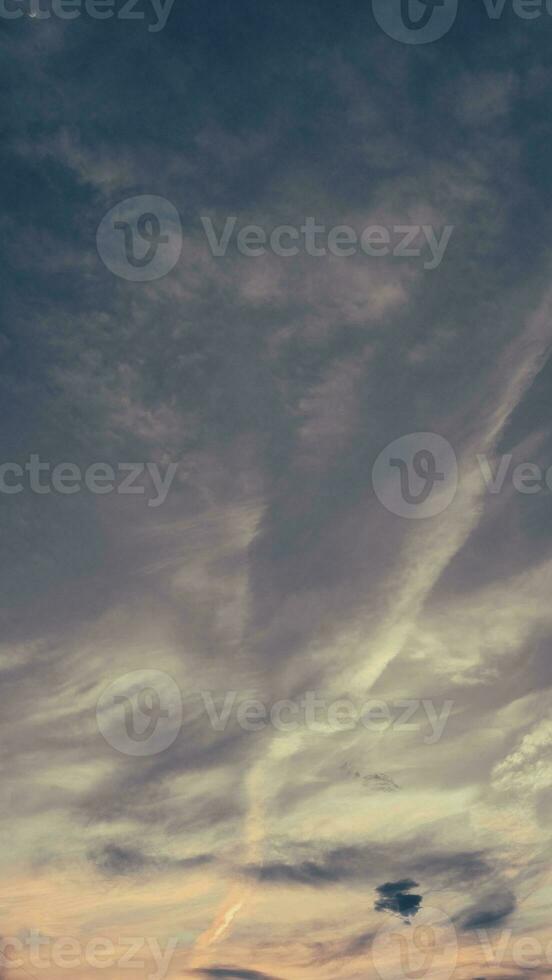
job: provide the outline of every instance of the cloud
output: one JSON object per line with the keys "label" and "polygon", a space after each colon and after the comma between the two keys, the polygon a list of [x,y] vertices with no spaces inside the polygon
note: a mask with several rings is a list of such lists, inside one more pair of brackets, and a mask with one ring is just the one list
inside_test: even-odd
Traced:
{"label": "cloud", "polygon": [[[316,853],[316,849],[307,847],[313,853],[310,859],[287,861],[268,861],[261,865],[244,868],[246,873],[265,883],[299,885],[323,888],[339,882],[370,882],[386,868],[402,866],[444,887],[452,887],[490,877],[493,872],[492,855],[475,852],[441,852],[428,850],[423,840],[412,840],[385,846],[377,842],[337,847]],[[374,887],[381,892],[381,901],[394,899],[406,909],[419,906],[420,896],[398,895],[418,886],[416,881],[407,878]],[[305,847],[288,848],[294,857]]]}
{"label": "cloud", "polygon": [[461,914],[459,920],[464,931],[491,928],[499,925],[510,915],[514,912],[517,906],[517,901],[515,895],[507,889],[500,891],[492,892],[484,896],[475,904]]}
{"label": "cloud", "polygon": [[[137,496],[2,494],[0,743],[6,756],[3,875],[13,935],[27,924],[28,867],[50,930],[123,930],[137,921],[146,936],[179,935],[184,948],[206,935],[217,962],[259,964],[266,972],[217,965],[203,975],[259,980],[281,972],[298,980],[333,980],[335,957],[344,976],[360,976],[383,908],[406,919],[431,898],[468,932],[522,910],[532,931],[549,900],[544,867],[550,847],[550,670],[552,547],[549,495],[487,494],[473,461],[478,452],[550,465],[552,403],[549,160],[549,43],[544,16],[537,31],[520,19],[512,33],[468,4],[447,39],[426,47],[395,44],[378,29],[368,3],[312,7],[305,3],[210,5],[192,0],[175,6],[164,32],[150,36],[140,23],[20,19],[1,32],[2,68],[13,76],[0,90],[9,125],[2,146],[6,283],[0,344],[2,460],[23,463],[34,452],[53,463],[136,460],[178,463],[178,473],[164,507],[150,511]],[[410,257],[279,257],[211,256],[199,217],[211,215],[219,229],[235,213],[238,225],[299,226],[309,214],[326,226],[455,225],[442,266],[430,272]],[[205,690],[258,696],[267,703],[317,690],[329,698],[455,701],[441,738],[428,745],[425,730],[245,732],[233,715],[224,731],[213,731],[197,693]],[[417,430],[439,432],[453,444],[462,474],[456,502],[434,521],[405,521],[384,510],[372,491],[372,464],[386,443]],[[141,193],[165,196],[180,210],[183,226],[182,258],[169,275],[148,285],[119,280],[105,268],[94,247],[97,224],[116,200]],[[94,712],[102,688],[128,671],[150,668],[170,672],[183,694],[183,728],[172,747],[158,756],[131,759],[104,742]],[[401,792],[374,794],[382,772]],[[522,904],[528,890],[539,886],[538,902]],[[140,120],[120,106],[139,105]],[[487,970],[474,960],[469,975]]]}
{"label": "cloud", "polygon": [[251,870],[250,873],[254,874],[260,881],[272,883],[290,883],[303,885],[322,886],[337,882],[343,879],[345,872],[338,868],[325,867],[312,861],[304,861],[297,865],[289,865],[282,863],[273,863],[265,865],[256,870]]}
{"label": "cloud", "polygon": [[418,887],[418,883],[410,879],[403,879],[405,880],[394,882],[390,882],[379,885],[376,890],[381,897],[375,902],[375,906],[376,911],[388,911],[396,913],[406,918],[411,916],[415,916],[421,906],[422,896],[417,894],[411,894],[412,888]]}
{"label": "cloud", "polygon": [[105,844],[100,850],[92,853],[90,858],[99,870],[110,876],[124,876],[142,871],[147,867],[155,864],[154,859],[145,856],[139,849],[113,844]]}
{"label": "cloud", "polygon": [[206,980],[220,978],[220,980],[280,980],[276,977],[259,971],[234,967],[218,966],[204,969],[197,969],[192,971],[200,976],[206,978]]}
{"label": "cloud", "polygon": [[156,871],[160,873],[170,871],[191,870],[210,863],[213,859],[212,855],[202,854],[187,858],[168,858],[164,856],[156,857],[146,854],[137,848],[114,843],[107,843],[90,852],[89,859],[102,874],[111,877],[124,877],[137,874]]}

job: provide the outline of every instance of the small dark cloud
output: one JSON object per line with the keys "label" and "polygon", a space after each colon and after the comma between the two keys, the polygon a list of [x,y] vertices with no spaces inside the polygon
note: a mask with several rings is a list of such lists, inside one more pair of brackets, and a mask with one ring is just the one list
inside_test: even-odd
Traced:
{"label": "small dark cloud", "polygon": [[208,980],[216,980],[217,977],[220,980],[278,980],[278,978],[264,973],[260,971],[231,967],[225,967],[221,966],[204,969],[197,969],[192,972]]}
{"label": "small dark cloud", "polygon": [[414,916],[419,910],[422,900],[422,896],[417,894],[409,894],[412,888],[418,887],[418,883],[410,879],[405,879],[395,882],[391,882],[385,883],[377,887],[377,891],[381,897],[375,902],[375,911],[389,911],[400,915],[406,917]]}
{"label": "small dark cloud", "polygon": [[387,897],[395,894],[399,891],[408,891],[415,887],[418,887],[418,882],[408,878],[395,882],[385,883],[377,888],[378,892]]}
{"label": "small dark cloud", "polygon": [[499,924],[515,910],[517,903],[515,895],[511,891],[493,892],[483,897],[459,916],[461,928],[466,931],[482,928],[491,928]]}
{"label": "small dark cloud", "polygon": [[124,876],[137,873],[143,870],[150,864],[152,859],[147,857],[139,849],[110,843],[89,853],[89,858],[102,873],[112,876]]}

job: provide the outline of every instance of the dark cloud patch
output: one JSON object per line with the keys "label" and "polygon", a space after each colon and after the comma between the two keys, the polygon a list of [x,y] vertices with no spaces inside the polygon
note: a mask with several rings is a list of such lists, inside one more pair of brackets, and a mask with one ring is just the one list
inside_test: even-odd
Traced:
{"label": "dark cloud patch", "polygon": [[[276,884],[292,884],[323,887],[339,882],[371,882],[387,872],[395,870],[399,874],[406,869],[410,875],[430,879],[440,887],[460,885],[491,876],[494,868],[483,852],[443,852],[426,850],[421,841],[405,842],[402,846],[384,847],[376,843],[359,846],[337,847],[322,853],[311,852],[306,857],[301,855],[302,848],[296,848],[299,858],[269,862],[261,866],[248,866],[244,872],[262,882]],[[408,891],[410,887],[416,887],[417,883],[409,878],[398,879],[395,885],[390,881],[389,888],[397,887],[398,892]],[[412,902],[413,896],[406,896],[401,901],[403,909],[418,908],[418,904]],[[382,900],[387,896],[382,892]]]}
{"label": "dark cloud patch", "polygon": [[459,884],[463,882],[475,880],[491,875],[493,868],[489,858],[481,851],[470,852],[466,851],[458,851],[449,853],[444,852],[430,853],[423,856],[416,864],[419,874],[423,871],[432,876],[440,876],[444,878],[451,884]]}
{"label": "dark cloud patch", "polygon": [[220,966],[206,969],[202,969],[191,971],[207,980],[216,980],[217,977],[220,980],[279,980],[279,978],[267,974],[260,971],[231,967]]}
{"label": "dark cloud patch", "polygon": [[422,900],[422,895],[410,893],[413,888],[418,887],[418,883],[409,878],[395,882],[388,882],[381,885],[376,889],[380,896],[374,906],[376,911],[389,911],[405,917],[415,916],[419,910]]}
{"label": "dark cloud patch", "polygon": [[164,857],[155,857],[144,853],[137,848],[114,843],[109,843],[91,851],[88,856],[90,860],[102,874],[111,877],[124,877],[158,869],[164,871],[190,869],[210,863],[214,858],[208,854],[201,854],[188,858],[174,860]]}
{"label": "dark cloud patch", "polygon": [[92,851],[89,856],[91,860],[101,872],[109,876],[124,876],[138,873],[155,863],[152,859],[144,855],[139,849],[111,843],[96,851]]}
{"label": "dark cloud patch", "polygon": [[492,928],[500,924],[516,909],[517,903],[515,895],[509,889],[500,892],[496,891],[483,897],[474,905],[461,914],[459,918],[461,928],[465,931],[477,929]]}
{"label": "dark cloud patch", "polygon": [[250,869],[250,873],[257,877],[261,881],[275,883],[292,883],[306,885],[327,885],[338,882],[345,876],[345,871],[337,867],[324,866],[313,861],[305,861],[295,865],[283,863],[272,863],[257,869]]}
{"label": "dark cloud patch", "polygon": [[347,957],[359,955],[370,947],[376,934],[373,930],[363,932],[349,939],[344,946],[342,955]]}

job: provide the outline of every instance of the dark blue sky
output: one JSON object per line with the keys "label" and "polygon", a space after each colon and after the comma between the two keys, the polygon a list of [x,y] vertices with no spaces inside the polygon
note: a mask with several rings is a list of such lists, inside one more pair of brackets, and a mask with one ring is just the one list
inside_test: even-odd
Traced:
{"label": "dark blue sky", "polygon": [[[385,34],[368,1],[176,0],[162,31],[147,30],[156,20],[149,0],[137,4],[145,19],[35,18],[27,1],[6,0],[21,18],[0,16],[4,281],[0,333],[0,461],[23,479],[21,492],[0,491],[3,551],[0,659],[9,799],[5,828],[19,827],[2,856],[5,876],[18,897],[37,874],[53,920],[39,924],[23,900],[2,931],[40,928],[48,934],[88,936],[139,928],[162,939],[178,937],[171,976],[323,978],[398,977],[375,934],[395,917],[392,902],[376,911],[377,895],[411,880],[424,908],[437,909],[457,935],[460,977],[500,975],[473,943],[471,923],[492,923],[544,941],[552,772],[550,768],[551,499],[544,475],[552,465],[551,395],[551,14],[523,20],[507,0],[502,17],[490,18],[483,0],[460,0],[452,28],[433,43],[405,44]],[[362,728],[250,733],[232,716],[223,732],[212,729],[201,706],[204,690],[295,701],[309,691],[358,700],[417,701],[419,727],[372,733]],[[223,257],[211,254],[201,218],[222,232],[228,217],[269,234],[279,225],[299,229],[310,216],[326,229],[379,227],[395,243],[402,227],[452,233],[435,269],[417,255],[313,254],[247,256],[232,239]],[[183,697],[183,734],[169,745],[134,759],[104,740],[95,707],[110,683],[136,697],[127,675],[154,670],[170,675]],[[149,216],[169,238],[164,273],[141,282],[123,257],[123,225],[136,229],[144,196]],[[35,492],[24,467],[37,455],[49,471],[66,462],[83,474],[96,463],[113,472],[112,491]],[[398,498],[401,458],[407,476],[432,459],[451,501],[414,521]],[[539,491],[520,490],[512,471],[526,462],[543,473]],[[93,908],[106,879],[119,885],[102,918]],[[175,471],[158,506],[146,464],[159,476]],[[445,439],[456,457],[459,483],[435,448]],[[135,494],[119,491],[122,471],[139,466]],[[525,969],[510,948],[502,967],[516,979]],[[496,493],[488,487],[506,454],[513,458]],[[111,268],[97,234],[102,221],[115,258]],[[79,922],[63,918],[74,887]]]}

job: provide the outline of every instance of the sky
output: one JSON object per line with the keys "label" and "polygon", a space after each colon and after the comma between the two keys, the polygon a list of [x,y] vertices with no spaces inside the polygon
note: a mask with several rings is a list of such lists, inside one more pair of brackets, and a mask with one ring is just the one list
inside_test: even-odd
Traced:
{"label": "sky", "polygon": [[177,0],[165,3],[5,0],[0,9],[3,287],[0,332],[0,510],[3,550],[0,572],[0,751],[2,756],[0,980],[135,980],[541,980],[551,975],[552,669],[552,400],[551,9],[537,2],[389,0]]}

